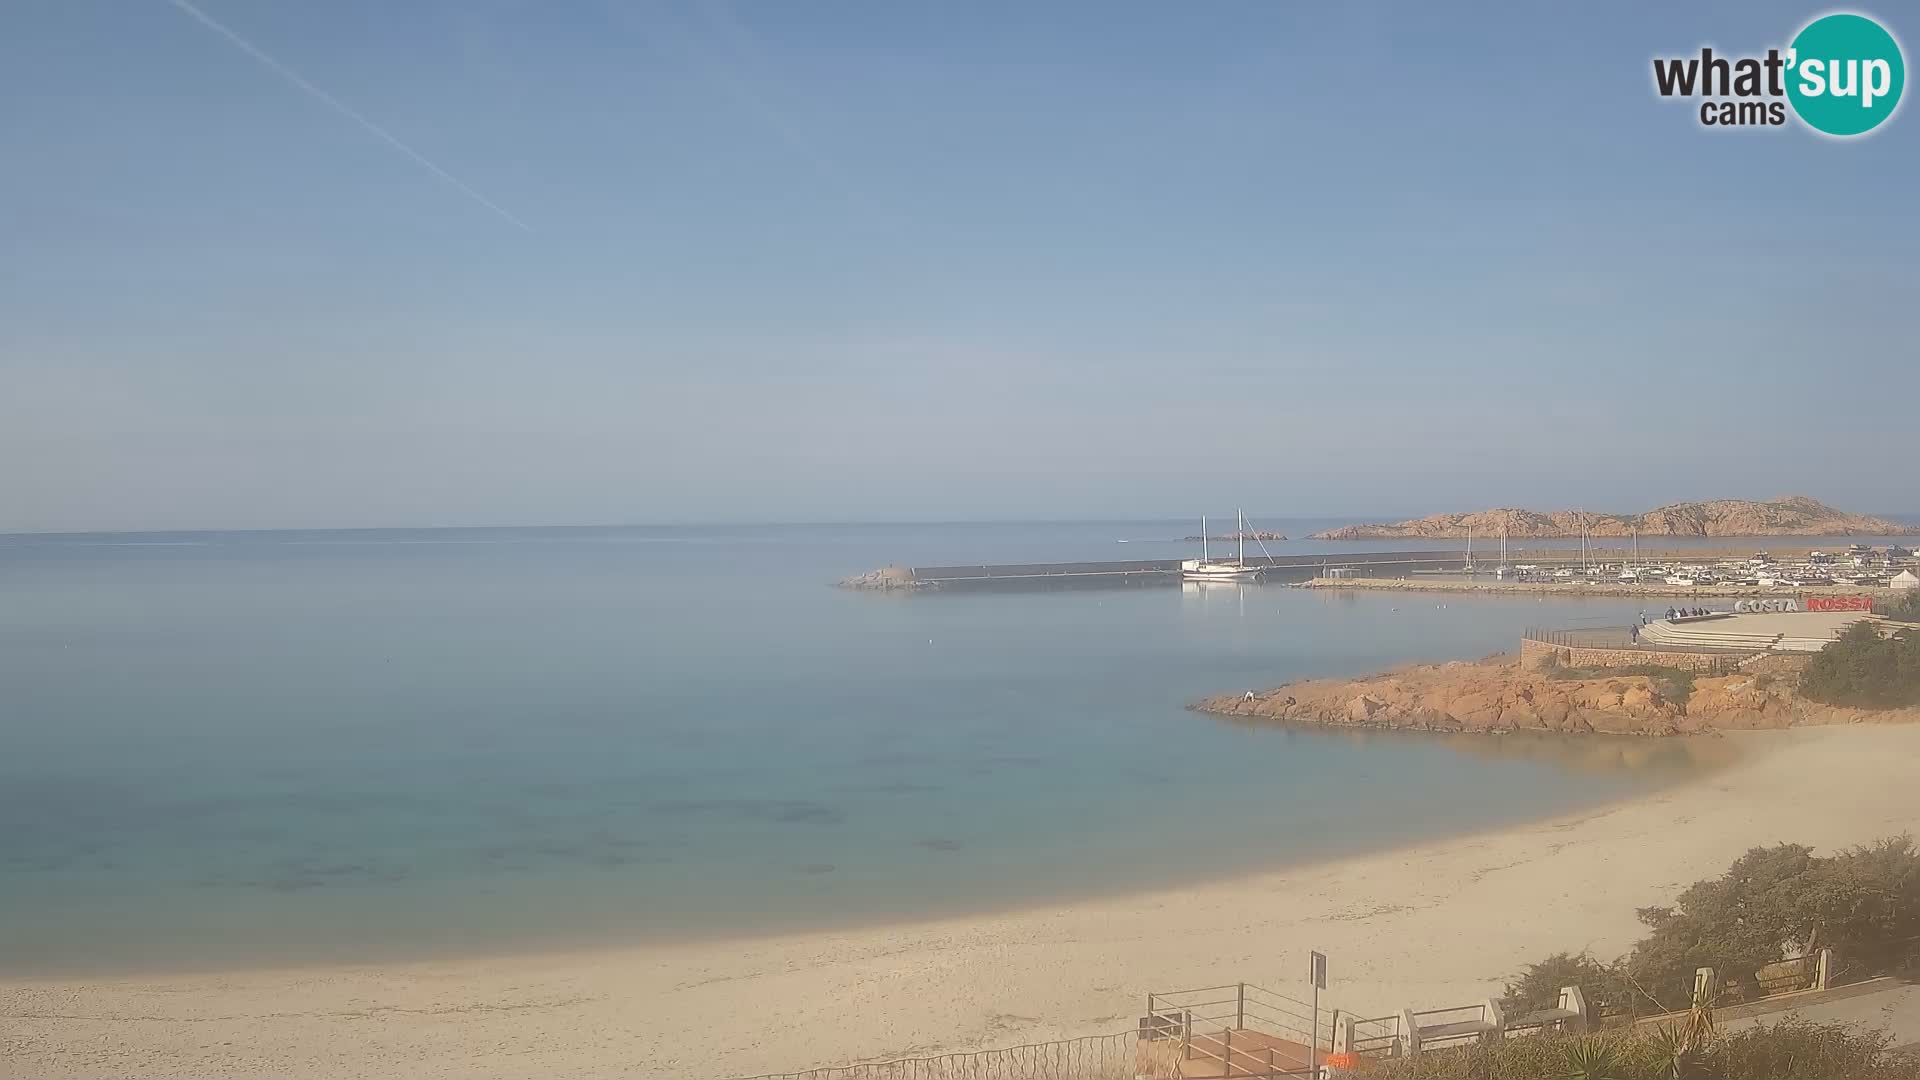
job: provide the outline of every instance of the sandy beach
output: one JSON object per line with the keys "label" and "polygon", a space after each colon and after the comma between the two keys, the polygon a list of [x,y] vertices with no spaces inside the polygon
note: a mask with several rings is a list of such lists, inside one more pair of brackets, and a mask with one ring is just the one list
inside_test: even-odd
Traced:
{"label": "sandy beach", "polygon": [[1612,957],[1639,935],[1633,908],[1664,901],[1753,845],[1792,840],[1830,849],[1920,827],[1920,789],[1911,783],[1911,762],[1920,758],[1920,727],[1860,726],[1732,734],[1743,754],[1734,764],[1671,790],[1579,815],[1403,849],[1171,890],[985,916],[744,941],[401,964],[75,979],[0,979],[0,1076],[723,1076],[1129,1030],[1149,993],[1244,979],[1294,991],[1311,948],[1330,954],[1328,1005],[1369,1012],[1463,1004],[1495,990],[1520,963],[1563,948]]}

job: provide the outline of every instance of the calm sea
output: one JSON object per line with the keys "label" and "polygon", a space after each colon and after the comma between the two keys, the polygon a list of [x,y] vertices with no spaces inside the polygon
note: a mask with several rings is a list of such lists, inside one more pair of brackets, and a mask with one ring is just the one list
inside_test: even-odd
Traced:
{"label": "calm sea", "polygon": [[[1509,649],[1524,625],[1626,622],[1644,606],[1633,601],[1337,595],[1274,586],[903,596],[838,591],[829,582],[876,565],[1179,556],[1187,523],[1128,523],[298,532],[0,537],[0,965],[12,970],[106,970],[377,957],[730,934],[911,917],[1140,888],[1539,817],[1672,781],[1700,766],[1684,743],[1352,736],[1235,725],[1182,710],[1201,694]],[[1323,523],[1262,521],[1297,534]]]}

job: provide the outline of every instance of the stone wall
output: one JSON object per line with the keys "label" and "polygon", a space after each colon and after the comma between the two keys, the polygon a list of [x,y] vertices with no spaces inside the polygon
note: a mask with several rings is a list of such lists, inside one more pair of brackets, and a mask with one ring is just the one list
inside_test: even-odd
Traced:
{"label": "stone wall", "polygon": [[1753,656],[1741,664],[1741,670],[1749,674],[1764,674],[1780,676],[1797,676],[1803,672],[1813,659],[1813,654],[1801,653],[1765,653]]}
{"label": "stone wall", "polygon": [[1521,645],[1521,661],[1524,668],[1534,669],[1550,655],[1556,655],[1563,666],[1585,668],[1608,668],[1653,665],[1676,668],[1709,674],[1718,667],[1729,668],[1741,658],[1737,653],[1713,653],[1662,650],[1647,648],[1610,648],[1565,646],[1523,638]]}

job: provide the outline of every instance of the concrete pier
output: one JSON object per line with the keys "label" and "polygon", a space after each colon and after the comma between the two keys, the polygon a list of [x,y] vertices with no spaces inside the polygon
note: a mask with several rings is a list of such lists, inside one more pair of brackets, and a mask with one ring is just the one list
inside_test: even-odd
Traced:
{"label": "concrete pier", "polygon": [[[843,580],[843,587],[879,590],[916,589],[1014,589],[1178,585],[1183,559],[1151,559],[1145,560],[928,566],[908,568],[890,567]],[[1303,582],[1318,575],[1341,569],[1378,575],[1408,573],[1421,569],[1459,568],[1465,561],[1465,551],[1380,551],[1347,553],[1248,557],[1245,564],[1265,568],[1264,581]]]}

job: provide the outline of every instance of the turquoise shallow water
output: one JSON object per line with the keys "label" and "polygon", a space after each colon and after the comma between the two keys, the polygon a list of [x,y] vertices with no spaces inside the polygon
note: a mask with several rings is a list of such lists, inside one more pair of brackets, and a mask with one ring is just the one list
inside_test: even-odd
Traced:
{"label": "turquoise shallow water", "polygon": [[13,970],[106,970],[385,956],[726,934],[899,918],[1130,889],[1538,817],[1674,780],[1699,767],[1684,745],[1352,736],[1235,725],[1182,710],[1196,696],[1310,675],[1363,672],[1409,659],[1474,657],[1509,648],[1523,625],[1626,622],[1641,606],[1630,601],[1340,595],[1270,587],[895,596],[837,591],[830,580],[881,564],[1177,556],[1180,546],[1143,542],[1192,530],[1176,523],[413,531],[0,538],[0,966]]}

